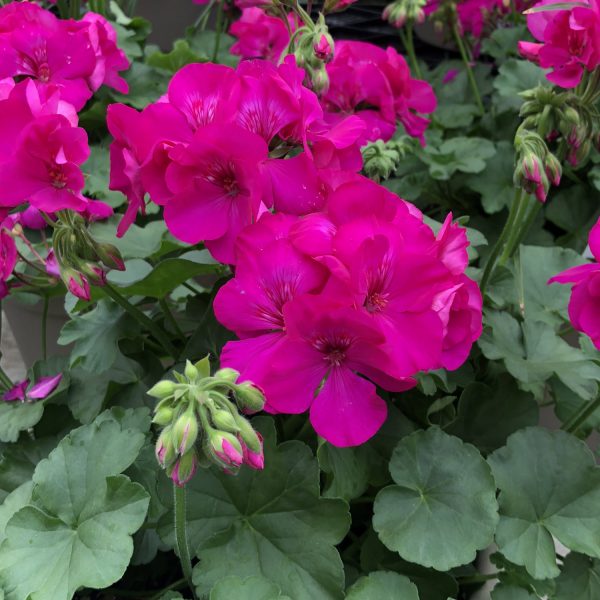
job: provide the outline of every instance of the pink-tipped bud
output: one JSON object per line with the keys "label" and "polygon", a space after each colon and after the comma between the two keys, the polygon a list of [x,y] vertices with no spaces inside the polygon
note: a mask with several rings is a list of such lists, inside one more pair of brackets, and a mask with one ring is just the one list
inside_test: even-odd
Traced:
{"label": "pink-tipped bud", "polygon": [[89,302],[91,298],[89,282],[86,277],[80,273],[71,269],[64,269],[61,274],[62,277],[66,284],[68,289],[72,294],[81,299]]}
{"label": "pink-tipped bud", "polygon": [[179,458],[175,464],[169,475],[172,480],[178,487],[182,487],[191,480],[197,470],[198,460],[195,451],[191,451]]}
{"label": "pink-tipped bud", "polygon": [[324,62],[329,62],[333,57],[333,43],[330,36],[323,34],[321,34],[320,38],[313,44],[313,48],[315,57]]}
{"label": "pink-tipped bud", "polygon": [[95,251],[98,257],[103,264],[109,268],[124,271],[126,268],[125,264],[119,250],[114,245],[107,243],[96,243]]}
{"label": "pink-tipped bud", "polygon": [[265,396],[258,386],[249,381],[244,381],[236,386],[235,395],[238,406],[244,413],[251,414],[262,410],[266,401]]}
{"label": "pink-tipped bud", "polygon": [[50,276],[58,278],[60,277],[60,269],[53,249],[48,251],[45,263],[45,267],[46,271]]}
{"label": "pink-tipped bud", "polygon": [[210,442],[211,450],[217,458],[224,466],[228,466],[236,468],[242,465],[244,458],[242,448],[237,438],[229,433],[215,431],[210,434]]}
{"label": "pink-tipped bud", "polygon": [[264,470],[264,464],[263,439],[258,433],[257,435],[260,447],[258,451],[253,451],[240,439],[242,447],[244,459],[244,463],[251,468],[257,470]]}
{"label": "pink-tipped bud", "polygon": [[106,272],[102,268],[97,265],[93,263],[87,262],[81,263],[80,268],[85,277],[94,285],[99,286],[104,286],[106,283]]}
{"label": "pink-tipped bud", "polygon": [[179,455],[184,455],[193,448],[198,436],[198,426],[195,412],[191,404],[190,407],[183,414],[178,417],[173,426],[172,435],[173,445]]}

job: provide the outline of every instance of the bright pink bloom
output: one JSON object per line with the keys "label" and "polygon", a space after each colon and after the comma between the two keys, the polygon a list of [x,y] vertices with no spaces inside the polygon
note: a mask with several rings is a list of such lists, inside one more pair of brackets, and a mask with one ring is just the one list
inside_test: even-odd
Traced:
{"label": "bright pink bloom", "polygon": [[3,394],[2,399],[7,402],[18,401],[25,402],[26,394],[26,390],[29,383],[29,379],[25,379],[17,383]]}
{"label": "bright pink bloom", "polygon": [[[585,69],[591,71],[597,67],[600,62],[600,16],[596,2],[590,2],[589,7],[574,6],[571,10],[551,10],[529,14],[527,18],[528,27],[535,38],[543,43],[519,42],[519,50],[523,56],[544,68],[553,68],[546,78],[564,88],[572,88],[578,85]],[[543,0],[534,6],[548,6],[554,3],[554,0]]]}
{"label": "bright pink bloom", "polygon": [[17,250],[15,242],[12,236],[4,228],[0,228],[0,280],[5,281],[11,276],[17,260]]}
{"label": "bright pink bloom", "polygon": [[46,398],[58,387],[62,378],[62,374],[56,374],[58,375],[42,377],[37,381],[27,390],[30,383],[29,379],[22,380],[14,385],[11,389],[4,393],[2,399],[7,402],[14,401],[29,402]]}
{"label": "bright pink bloom", "polygon": [[60,278],[60,268],[53,249],[50,249],[47,255],[45,265],[46,272],[53,277]]}
{"label": "bright pink bloom", "polygon": [[[236,37],[237,41],[231,48],[231,53],[246,58],[261,58],[276,63],[289,42],[289,35],[287,27],[280,18],[268,15],[260,7],[243,8],[241,18],[232,24],[229,30],[230,35]],[[292,17],[288,17],[290,27],[294,28],[295,21]]]}
{"label": "bright pink bloom", "polygon": [[600,349],[600,218],[590,232],[589,245],[596,262],[573,267],[551,278],[548,283],[559,283],[564,284],[569,283],[573,284],[568,310],[571,323],[576,330],[584,333],[591,338],[596,348]]}
{"label": "bright pink bloom", "polygon": [[92,12],[87,12],[81,21],[89,24],[87,31],[96,59],[95,68],[88,80],[90,89],[94,91],[104,84],[124,94],[128,93],[128,83],[117,73],[129,68],[129,61],[124,53],[117,45],[117,34],[111,24],[102,16]]}
{"label": "bright pink bloom", "polygon": [[428,114],[435,110],[436,100],[430,85],[424,81],[412,79],[406,61],[392,48],[384,50],[366,42],[342,41],[336,43],[334,60],[327,66],[331,86],[323,99],[324,108],[331,113],[356,114],[362,118],[368,126],[362,143],[380,138],[388,140],[395,130],[396,120],[400,120],[409,134],[423,140],[423,134],[429,122],[421,113]]}
{"label": "bright pink bloom", "polygon": [[237,126],[212,124],[196,131],[193,139],[187,147],[175,147],[170,154],[173,161],[166,170],[166,183],[175,195],[165,206],[165,220],[169,229],[177,238],[189,243],[195,243],[204,240],[208,249],[219,261],[233,263],[235,238],[244,227],[256,220],[260,212],[263,187],[261,164],[267,159],[268,147],[262,138]]}

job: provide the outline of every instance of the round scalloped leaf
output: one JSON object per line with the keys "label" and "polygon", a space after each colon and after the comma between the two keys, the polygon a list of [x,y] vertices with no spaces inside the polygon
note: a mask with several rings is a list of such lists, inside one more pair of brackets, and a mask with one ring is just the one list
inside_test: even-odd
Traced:
{"label": "round scalloped leaf", "polygon": [[385,571],[377,571],[361,578],[349,588],[346,598],[346,600],[371,600],[378,598],[389,600],[419,600],[419,595],[416,587],[408,578],[393,572]]}

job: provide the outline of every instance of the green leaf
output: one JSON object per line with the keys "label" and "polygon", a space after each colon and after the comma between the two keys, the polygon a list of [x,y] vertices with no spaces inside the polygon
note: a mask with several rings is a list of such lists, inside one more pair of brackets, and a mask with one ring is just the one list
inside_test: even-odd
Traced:
{"label": "green leaf", "polygon": [[492,387],[482,383],[474,382],[468,385],[464,390],[459,400],[457,418],[445,431],[460,438],[464,441],[472,444],[478,447],[481,452],[488,453],[504,445],[508,436],[518,429],[538,424],[539,415],[538,405],[531,394],[519,390],[514,380],[509,375],[503,375]]}
{"label": "green leaf", "polygon": [[131,535],[143,524],[148,505],[148,495],[142,487],[119,474],[134,461],[144,440],[144,435],[136,430],[123,427],[108,413],[96,422],[72,431],[49,456],[38,464],[34,474],[31,504],[17,511],[8,521],[5,532],[6,538],[0,546],[0,582],[8,600],[26,600],[34,596],[38,600],[69,600],[79,587],[104,588],[121,578],[129,563],[133,550]]}
{"label": "green leaf", "polygon": [[538,596],[535,595],[520,587],[509,585],[501,584],[495,586],[491,594],[491,600],[538,600]]}
{"label": "green leaf", "polygon": [[556,592],[552,599],[556,600],[597,600],[600,596],[600,560],[591,558],[578,553],[571,553],[565,557],[561,573],[556,581]]}
{"label": "green leaf", "polygon": [[355,447],[339,448],[325,442],[319,447],[317,454],[321,470],[326,474],[323,496],[333,498],[341,498],[345,500],[350,500],[361,496],[369,486],[372,449],[366,445]]}
{"label": "green leaf", "polygon": [[227,577],[219,581],[210,592],[210,600],[230,600],[234,599],[247,600],[289,600],[289,596],[283,596],[278,585],[261,576],[254,576],[243,579],[239,577],[234,576]]}
{"label": "green leaf", "polygon": [[429,173],[434,179],[447,180],[457,171],[468,173],[479,173],[485,169],[487,160],[494,156],[496,152],[494,144],[486,139],[475,137],[462,137],[458,136],[442,142],[438,147],[427,146],[422,153],[423,160],[429,165]]}
{"label": "green leaf", "polygon": [[163,220],[155,221],[146,224],[143,228],[133,223],[122,238],[117,238],[116,233],[119,218],[113,217],[105,221],[93,223],[90,227],[90,231],[95,240],[100,242],[111,243],[117,247],[124,259],[139,258],[146,258],[159,251],[164,235],[168,232]]}
{"label": "green leaf", "polygon": [[212,258],[207,250],[189,251],[177,258],[168,258],[153,266],[141,259],[134,259],[126,262],[126,271],[111,271],[108,275],[108,281],[118,287],[122,293],[129,295],[139,295],[157,298],[163,298],[178,286],[193,277],[203,274],[215,273],[223,268]]}
{"label": "green leaf", "polygon": [[378,598],[389,600],[419,600],[419,595],[416,586],[407,578],[396,573],[383,571],[380,571],[371,573],[367,576],[362,577],[347,591],[346,600],[371,600]]}
{"label": "green leaf", "polygon": [[571,346],[564,340],[556,335],[552,327],[539,321],[527,321],[521,325],[508,313],[491,311],[486,313],[485,322],[487,326],[478,342],[485,356],[491,360],[503,360],[507,369],[519,382],[521,388],[533,392],[539,399],[543,394],[545,382],[555,375],[568,387],[583,398],[590,399],[596,395],[597,382],[600,378],[600,367],[580,350]]}
{"label": "green leaf", "polygon": [[29,481],[24,483],[9,494],[0,506],[0,543],[6,539],[5,532],[7,524],[14,514],[30,503],[33,485],[33,482]]}
{"label": "green leaf", "polygon": [[126,360],[119,349],[118,343],[121,339],[135,337],[139,330],[137,322],[117,305],[105,300],[98,302],[96,308],[82,316],[75,317],[63,326],[58,342],[62,345],[74,344],[71,354],[71,365],[78,365],[88,372],[99,373],[107,370],[117,361],[122,361]]}
{"label": "green leaf", "polygon": [[480,193],[482,205],[486,213],[494,214],[511,205],[515,192],[513,180],[514,164],[514,152],[512,144],[506,141],[500,141],[496,146],[496,154],[488,161],[484,171],[476,176],[470,176],[467,180],[468,187]]}
{"label": "green leaf", "polygon": [[148,57],[146,61],[150,66],[165,69],[172,73],[176,72],[184,66],[191,63],[200,62],[201,58],[192,51],[187,41],[182,39],[174,41],[172,50],[167,53],[159,51],[155,52]]}
{"label": "green leaf", "polygon": [[155,101],[164,94],[170,78],[170,74],[166,71],[152,67],[138,61],[134,61],[131,66],[124,76],[129,85],[129,94],[122,94],[112,91],[111,94],[116,102],[122,102],[138,109],[143,109],[149,104]]}
{"label": "green leaf", "polygon": [[478,113],[478,109],[476,105],[472,104],[445,103],[438,106],[435,114],[436,122],[446,129],[456,129],[469,127]]}
{"label": "green leaf", "polygon": [[84,191],[87,195],[106,202],[114,208],[121,206],[125,203],[126,197],[120,192],[109,190],[110,157],[109,153],[109,149],[107,145],[92,144],[90,147],[90,155],[88,159],[82,166],[82,170],[85,175],[85,186]]}
{"label": "green leaf", "polygon": [[536,597],[553,597],[555,589],[555,580],[551,579],[539,580],[532,577],[523,566],[516,565],[505,558],[502,554],[496,552],[490,556],[490,561],[501,571],[498,577],[500,582],[508,586],[516,587],[525,589]]}
{"label": "green leaf", "polygon": [[482,40],[481,48],[483,53],[491,56],[502,63],[510,57],[514,57],[518,56],[517,47],[519,41],[525,39],[527,27],[523,24],[509,27],[500,27],[496,29],[486,38]]}
{"label": "green leaf", "polygon": [[535,87],[545,82],[548,83],[545,78],[545,71],[530,61],[514,59],[509,59],[499,67],[499,74],[494,80],[493,86],[497,92],[493,97],[493,102],[499,112],[509,110],[518,111],[523,101],[519,94],[522,92]]}
{"label": "green leaf", "polygon": [[535,319],[556,326],[560,325],[567,319],[566,310],[569,302],[571,290],[569,286],[554,284],[548,287],[548,280],[553,276],[571,267],[583,264],[587,262],[581,255],[569,249],[555,247],[520,246],[520,262],[523,281],[527,283],[523,287],[523,301],[525,319]]}
{"label": "green leaf", "polygon": [[488,459],[500,491],[499,501],[501,518],[496,533],[496,542],[501,553],[513,563],[524,566],[533,578],[540,579],[555,577],[559,574],[556,561],[553,537],[572,550],[600,557],[600,471],[589,448],[583,443],[565,432],[553,432],[540,428],[528,428],[515,433],[509,438],[506,446],[494,452]]}
{"label": "green leaf", "polygon": [[383,543],[406,560],[442,571],[470,562],[475,558],[476,551],[490,545],[498,518],[494,482],[487,464],[475,448],[443,432],[436,426],[427,430],[416,432],[401,441],[396,448],[390,462],[390,471],[395,484],[379,492],[375,500],[373,525]]}
{"label": "green leaf", "polygon": [[388,550],[381,542],[374,531],[370,529],[361,544],[360,553],[360,566],[364,572],[379,570],[393,571],[407,577],[417,586],[420,600],[445,600],[456,597],[458,592],[458,585],[450,573],[444,573],[405,561],[399,557],[397,553]]}
{"label": "green leaf", "polygon": [[42,400],[34,403],[28,403],[16,402],[12,403],[0,402],[0,441],[5,442],[16,442],[21,431],[25,431],[38,423],[42,417],[44,410],[44,404]]}
{"label": "green leaf", "polygon": [[[319,498],[319,468],[308,446],[296,441],[276,445],[272,421],[264,419],[268,426],[261,427],[265,438],[265,468],[262,472],[244,468],[237,477],[231,477],[214,468],[194,478],[186,487],[188,491],[188,528],[190,543],[200,560],[194,570],[194,580],[200,595],[207,593],[217,581],[228,575],[243,577],[259,574],[279,585],[283,593],[296,600],[343,598],[343,566],[334,545],[344,537],[349,525],[348,505],[340,500]],[[168,516],[158,531],[172,540],[172,519]]]}

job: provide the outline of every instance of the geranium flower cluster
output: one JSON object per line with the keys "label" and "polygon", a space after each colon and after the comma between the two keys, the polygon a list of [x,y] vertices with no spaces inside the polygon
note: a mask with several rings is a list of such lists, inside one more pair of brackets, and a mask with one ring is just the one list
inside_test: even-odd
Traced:
{"label": "geranium flower cluster", "polygon": [[128,90],[127,83],[117,74],[129,67],[129,62],[123,51],[118,48],[116,41],[116,32],[104,17],[92,12],[86,13],[81,20],[61,20],[49,11],[31,2],[12,2],[0,9],[0,78],[15,77],[26,77],[35,79],[41,86],[51,85],[60,91],[61,99],[70,104],[79,111],[103,83],[125,94]]}
{"label": "geranium flower cluster", "polygon": [[[389,47],[385,50],[370,43],[351,41],[336,41],[332,59],[326,67],[329,84],[328,90],[321,98],[325,120],[331,124],[337,123],[347,115],[356,114],[365,122],[365,131],[360,141],[361,145],[378,139],[389,140],[395,132],[398,120],[402,123],[408,134],[423,140],[423,134],[430,121],[422,115],[432,113],[436,107],[436,99],[431,87],[427,82],[412,78],[406,60],[394,49]],[[289,32],[281,19],[267,14],[264,10],[255,7],[244,9],[241,18],[231,26],[230,33],[239,39],[232,47],[232,52],[244,58],[261,58],[277,63],[289,40]]]}
{"label": "geranium flower cluster", "polygon": [[533,7],[536,8],[547,7],[544,11],[528,14],[527,19],[528,28],[534,37],[542,43],[519,42],[519,50],[524,57],[544,68],[553,69],[547,76],[548,80],[563,88],[575,88],[580,82],[585,70],[590,71],[594,70],[600,62],[600,13],[596,2],[591,2],[586,6],[582,6],[580,2],[574,2],[571,9],[564,10],[565,3],[560,3],[560,10],[552,8],[551,4],[556,4],[555,0],[542,0]]}
{"label": "geranium flower cluster", "polygon": [[378,185],[355,174],[346,178],[329,196],[323,210],[304,216],[265,213],[257,223],[245,229],[237,240],[235,277],[219,290],[213,306],[218,320],[241,338],[225,345],[220,363],[241,372],[241,379],[251,380],[265,391],[268,411],[275,413],[300,413],[310,409],[310,419],[317,433],[336,446],[360,445],[374,435],[386,419],[386,403],[377,393],[375,384],[394,393],[415,386],[414,375],[420,371],[443,368],[454,369],[463,363],[481,331],[481,296],[477,285],[463,274],[468,262],[466,249],[468,244],[464,229],[451,223],[450,215],[436,237],[418,210]]}
{"label": "geranium flower cluster", "polygon": [[600,350],[600,218],[591,230],[589,237],[589,247],[596,262],[573,267],[564,271],[550,279],[548,283],[573,284],[571,296],[568,308],[569,317],[573,326],[576,330],[584,333],[590,337],[596,347]]}
{"label": "geranium flower cluster", "polygon": [[304,74],[291,55],[278,67],[266,61],[243,61],[236,70],[222,65],[196,64],[186,66],[173,77],[165,97],[140,112],[120,104],[108,107],[108,126],[115,139],[111,147],[111,187],[127,194],[130,203],[120,228],[122,234],[144,205],[144,195],[163,207],[166,225],[177,238],[190,243],[203,242],[217,260],[235,265],[235,277],[216,295],[216,317],[242,339],[225,347],[221,365],[241,372],[240,381],[254,381],[265,391],[270,412],[300,413],[310,408],[313,425],[319,434],[339,447],[361,443],[373,435],[385,420],[386,404],[376,393],[375,384],[395,392],[415,386],[414,374],[423,370],[459,367],[481,330],[481,298],[476,284],[465,276],[467,239],[463,229],[447,221],[436,238],[418,210],[369,180],[356,174],[363,164],[359,148],[366,127],[360,115],[336,115],[332,125],[314,93],[302,85]]}
{"label": "geranium flower cluster", "polygon": [[[478,40],[483,37],[486,31],[490,29],[495,19],[504,14],[510,9],[510,5],[501,0],[463,0],[455,3],[456,17],[456,24],[461,35],[469,35],[476,40]],[[425,15],[431,17],[435,20],[437,15],[446,16],[445,7],[446,3],[445,0],[429,0],[425,5],[423,9]]]}
{"label": "geranium flower cluster", "polygon": [[[322,208],[328,184],[325,178],[329,169],[359,170],[363,164],[358,143],[365,125],[358,117],[349,116],[332,128],[326,123],[316,95],[302,85],[304,73],[289,57],[279,68],[265,61],[243,61],[236,70],[223,65],[195,64],[186,66],[173,77],[164,98],[139,112],[118,103],[108,108],[108,127],[114,138],[111,148],[111,189],[122,191],[129,198],[129,208],[119,227],[119,235],[123,234],[143,206],[145,194],[164,208],[164,217],[169,230],[179,239],[191,243],[203,241],[216,259],[228,263],[235,262],[234,243],[238,233],[269,208],[301,214]],[[294,150],[294,158],[280,158]]]}
{"label": "geranium flower cluster", "polygon": [[[36,268],[49,274],[48,284],[61,275],[72,291],[89,299],[89,294],[77,293],[85,288],[86,276],[79,274],[68,274],[50,248],[43,257],[31,246],[23,232],[23,228],[45,228],[46,222],[40,211],[46,212],[49,220],[56,211],[69,210],[77,212],[87,221],[112,215],[112,209],[104,203],[86,198],[82,194],[85,183],[81,167],[90,154],[86,131],[78,126],[78,112],[97,89],[104,84],[127,93],[127,83],[117,74],[130,66],[126,56],[116,45],[116,32],[102,16],[89,12],[80,21],[59,19],[52,13],[30,2],[14,2],[0,8],[0,208],[3,212],[0,228],[0,296],[8,293],[7,280],[13,271],[18,259],[14,238],[18,236],[30,251],[30,259],[37,263]],[[16,285],[25,285],[34,281],[22,274]],[[19,212],[8,215],[8,211],[26,203],[26,207]]]}

